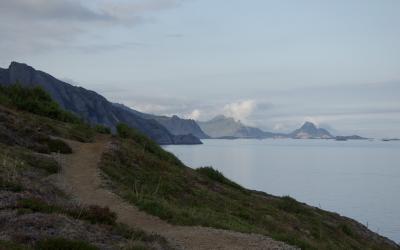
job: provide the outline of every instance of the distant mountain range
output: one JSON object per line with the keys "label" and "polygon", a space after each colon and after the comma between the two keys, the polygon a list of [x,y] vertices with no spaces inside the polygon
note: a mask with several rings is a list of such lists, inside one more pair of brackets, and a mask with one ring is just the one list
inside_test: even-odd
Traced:
{"label": "distant mountain range", "polygon": [[[0,67],[0,84],[7,85],[18,83],[24,86],[41,86],[65,109],[77,114],[85,120],[93,124],[102,124],[114,128],[118,123],[123,122],[141,131],[160,144],[201,144],[201,141],[192,133],[190,125],[181,125],[187,123],[192,124],[193,122],[180,119],[176,117],[169,119],[163,117],[163,123],[180,124],[181,129],[176,129],[171,132],[150,115],[145,118],[146,114],[141,113],[126,107],[123,108],[110,102],[96,92],[79,87],[73,86],[54,77],[44,72],[36,70],[32,67],[22,63],[12,62],[7,70]],[[193,133],[198,133],[195,127]]]}
{"label": "distant mountain range", "polygon": [[311,122],[306,122],[299,128],[288,134],[283,133],[279,133],[267,132],[255,127],[247,126],[243,124],[243,123],[232,118],[221,115],[219,115],[214,118],[208,121],[198,122],[201,129],[207,134],[213,138],[220,139],[232,139],[243,138],[254,139],[277,138],[309,139],[338,139],[336,140],[367,139],[360,136],[355,135],[349,136],[334,136],[329,132],[325,129],[319,128]]}
{"label": "distant mountain range", "polygon": [[87,121],[93,124],[102,124],[111,127],[113,130],[117,124],[121,122],[138,129],[160,144],[201,144],[200,139],[214,138],[227,139],[243,138],[254,139],[277,138],[312,139],[335,139],[339,140],[360,139],[367,139],[356,135],[348,136],[333,136],[326,130],[322,128],[317,128],[313,123],[309,122],[304,123],[302,127],[288,134],[282,133],[277,133],[264,131],[256,127],[248,126],[232,118],[220,115],[208,121],[196,121],[189,119],[183,119],[176,116],[169,117],[143,113],[121,104],[112,103],[102,96],[95,92],[81,87],[73,86],[54,77],[44,72],[36,70],[32,67],[22,63],[12,62],[7,69],[0,68],[0,84],[7,85],[18,83],[24,86],[40,86],[44,88],[61,107],[78,115]]}
{"label": "distant mountain range", "polygon": [[247,138],[252,139],[250,138],[256,139],[254,138],[261,139],[268,138],[279,137],[284,134],[266,132],[258,128],[244,125],[239,121],[234,120],[234,118],[223,116],[225,115],[219,115],[214,118],[208,121],[203,121],[205,122],[198,121],[200,128],[208,135],[213,138]]}

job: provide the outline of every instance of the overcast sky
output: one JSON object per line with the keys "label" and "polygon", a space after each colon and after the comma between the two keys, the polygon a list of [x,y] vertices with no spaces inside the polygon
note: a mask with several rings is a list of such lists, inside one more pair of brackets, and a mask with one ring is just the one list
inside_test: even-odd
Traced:
{"label": "overcast sky", "polygon": [[400,1],[396,0],[278,0],[129,0],[69,0],[15,0],[0,2],[0,67],[7,67],[11,61],[24,62],[70,83],[94,90],[112,100],[145,112],[180,116],[206,120],[218,114],[224,114],[265,129],[285,132],[294,129],[306,120],[312,121],[337,133],[348,134],[353,133],[375,137],[400,137]]}

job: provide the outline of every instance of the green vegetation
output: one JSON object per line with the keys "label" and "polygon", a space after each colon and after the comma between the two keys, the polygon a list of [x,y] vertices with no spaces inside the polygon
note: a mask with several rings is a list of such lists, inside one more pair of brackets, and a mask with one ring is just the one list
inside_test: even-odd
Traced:
{"label": "green vegetation", "polygon": [[71,113],[66,111],[62,110],[57,103],[52,100],[51,96],[40,87],[29,88],[23,87],[17,83],[18,84],[7,86],[0,86],[0,104],[11,107],[21,110],[40,115],[45,116],[57,120],[65,122],[75,123],[79,123],[80,119]]}
{"label": "green vegetation", "polygon": [[117,133],[120,138],[133,140],[140,147],[143,152],[142,154],[143,156],[147,152],[152,154],[161,160],[167,162],[165,163],[173,164],[184,167],[180,160],[170,153],[164,150],[155,142],[145,135],[140,132],[136,129],[132,128],[125,124],[121,123],[117,125]]}
{"label": "green vegetation", "polygon": [[225,184],[234,188],[240,189],[244,191],[243,187],[225,177],[222,173],[217,170],[216,170],[211,167],[201,167],[196,169],[197,172],[208,177],[209,179],[213,180],[222,184]]}
{"label": "green vegetation", "polygon": [[15,242],[0,240],[0,250],[25,250],[28,249],[20,244],[15,243]]}
{"label": "green vegetation", "polygon": [[37,242],[35,246],[35,250],[97,250],[98,248],[86,242],[78,240],[72,240],[61,238],[51,238],[49,239],[42,240],[38,242]]}
{"label": "green vegetation", "polygon": [[100,124],[94,126],[94,130],[98,133],[103,134],[111,134],[111,129],[109,127],[102,125],[98,125]]}
{"label": "green vegetation", "polygon": [[[44,155],[51,152],[69,153],[73,152],[64,139],[68,139],[83,142],[91,142],[97,133],[110,134],[110,129],[103,126],[92,127],[76,119],[70,119],[57,111],[40,89],[31,89],[23,90],[19,85],[10,87],[0,87],[0,195],[8,198],[1,201],[2,223],[2,234],[8,241],[0,240],[0,249],[14,250],[29,249],[98,249],[93,244],[99,244],[111,249],[119,246],[123,249],[170,249],[166,240],[160,236],[130,229],[123,225],[116,223],[116,214],[107,207],[91,206],[82,206],[69,199],[70,197],[57,188],[47,176],[59,172],[60,166],[54,158],[60,156]],[[79,233],[91,242],[86,242],[74,240]],[[70,223],[66,231],[62,223],[53,223],[54,219]],[[9,222],[17,215],[18,223]],[[41,223],[50,223],[50,227],[43,227]],[[33,103],[33,109],[29,108],[29,102]],[[82,226],[88,230],[82,231]]]}
{"label": "green vegetation", "polygon": [[117,224],[116,227],[116,231],[121,235],[127,239],[129,239],[131,243],[123,249],[149,249],[149,247],[145,244],[153,243],[157,242],[156,243],[164,249],[169,250],[174,248],[171,248],[165,238],[162,237],[156,234],[149,234],[141,230],[136,229],[134,230],[128,227],[127,225],[123,224]]}
{"label": "green vegetation", "polygon": [[67,208],[57,205],[49,204],[42,200],[38,199],[30,198],[32,199],[23,199],[18,202],[17,206],[21,214],[29,212],[54,213],[59,213],[67,215],[76,219],[86,220],[94,224],[101,224],[114,225],[116,220],[116,214],[107,207],[101,207],[93,205],[86,207],[79,207]]}
{"label": "green vegetation", "polygon": [[68,154],[72,153],[72,150],[70,146],[62,140],[58,139],[49,139],[47,142],[47,144],[49,148],[50,152],[55,152],[64,154]]}
{"label": "green vegetation", "polygon": [[260,233],[305,249],[395,249],[381,240],[375,239],[365,234],[364,228],[350,219],[303,204],[290,197],[277,197],[246,189],[224,177],[222,173],[210,167],[201,168],[194,170],[186,167],[176,158],[135,131],[124,125],[120,125],[116,128],[120,137],[115,139],[116,146],[113,151],[103,155],[101,168],[112,185],[112,189],[125,199],[137,205],[140,209],[157,216],[174,224],[185,225],[199,225],[250,233]]}
{"label": "green vegetation", "polygon": [[22,186],[19,182],[7,180],[0,179],[0,190],[4,190],[14,192],[19,192],[23,191],[23,187]]}

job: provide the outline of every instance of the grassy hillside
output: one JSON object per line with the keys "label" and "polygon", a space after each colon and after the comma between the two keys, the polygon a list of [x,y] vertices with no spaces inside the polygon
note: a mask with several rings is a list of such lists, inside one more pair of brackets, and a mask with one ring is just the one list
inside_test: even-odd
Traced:
{"label": "grassy hillside", "polygon": [[55,185],[55,180],[60,170],[60,166],[57,160],[65,153],[73,153],[68,145],[63,140],[64,138],[85,142],[90,142],[97,132],[106,133],[110,132],[106,128],[100,127],[93,128],[81,121],[73,115],[62,110],[40,89],[23,89],[18,86],[0,87],[0,249],[10,250],[17,249],[79,249],[83,250],[102,249],[170,249],[169,245],[162,237],[155,235],[150,235],[138,230],[132,230],[121,224],[116,223],[116,215],[106,207],[92,206],[84,206],[77,203]]}
{"label": "grassy hillside", "polygon": [[248,190],[229,180],[217,171],[209,167],[194,170],[185,166],[175,157],[145,137],[133,130],[123,125],[117,127],[120,137],[114,139],[112,150],[103,156],[101,167],[112,188],[117,193],[143,210],[175,224],[186,225],[199,225],[252,233],[260,233],[305,249],[400,249],[395,244],[388,240],[375,234],[362,225],[351,219],[301,203],[289,197],[276,197],[260,192]]}
{"label": "grassy hillside", "polygon": [[[57,160],[63,154],[74,153],[64,139],[74,140],[82,142],[91,142],[97,133],[110,133],[109,129],[99,126],[91,127],[73,115],[62,110],[40,89],[23,89],[18,86],[0,87],[0,249],[63,249],[117,249],[170,249],[168,243],[161,237],[129,229],[125,226],[116,223],[116,215],[106,207],[84,206],[76,203],[56,186],[54,180],[61,169]],[[118,129],[119,136],[112,137],[112,148],[102,157],[101,168],[114,191],[143,210],[155,215],[172,223],[186,225],[200,225],[233,230],[243,232],[253,232],[271,236],[276,239],[307,249],[400,249],[394,243],[373,233],[363,226],[353,220],[300,203],[289,197],[276,197],[260,192],[248,190],[225,178],[222,174],[209,167],[194,170],[185,166],[176,158],[142,134],[120,123]]]}

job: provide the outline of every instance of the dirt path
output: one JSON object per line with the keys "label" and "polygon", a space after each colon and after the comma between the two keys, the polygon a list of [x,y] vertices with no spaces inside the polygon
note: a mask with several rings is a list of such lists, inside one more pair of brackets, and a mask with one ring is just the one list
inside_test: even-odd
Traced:
{"label": "dirt path", "polygon": [[81,143],[72,141],[68,141],[73,150],[73,154],[63,156],[62,161],[63,168],[59,184],[63,188],[81,203],[86,204],[94,204],[102,206],[107,206],[117,213],[119,222],[126,224],[132,227],[141,229],[147,232],[153,232],[163,236],[173,245],[180,249],[227,249],[231,250],[240,249],[295,249],[281,242],[274,241],[270,238],[264,236],[253,234],[246,234],[224,230],[202,227],[175,226],[138,210],[135,206],[124,202],[120,197],[109,191],[101,187],[102,181],[99,170],[97,166],[102,154],[107,146],[108,141],[107,137],[98,137],[95,143]]}

